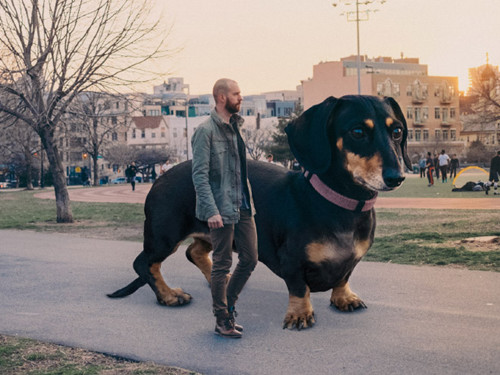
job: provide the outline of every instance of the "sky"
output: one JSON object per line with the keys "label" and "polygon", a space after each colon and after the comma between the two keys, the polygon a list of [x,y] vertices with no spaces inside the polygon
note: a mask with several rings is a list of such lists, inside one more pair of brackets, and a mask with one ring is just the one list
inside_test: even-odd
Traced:
{"label": "sky", "polygon": [[[293,90],[304,80],[312,77],[313,66],[323,61],[334,61],[357,53],[356,40],[356,22],[348,22],[347,16],[340,13],[355,10],[355,1],[340,1],[340,5],[332,7],[333,0],[155,0],[155,11],[171,29],[168,39],[171,46],[180,49],[171,57],[162,63],[167,67],[170,77],[182,77],[190,87],[191,94],[210,94],[214,82],[221,77],[233,78],[238,82],[243,95],[259,94],[267,91]],[[500,65],[500,0],[388,0],[383,3],[375,1],[367,7],[360,6],[360,10],[369,9],[369,20],[360,22],[360,53],[369,57],[386,56],[397,58],[401,56],[419,58],[421,64],[427,64],[429,75],[459,77],[459,90],[466,90],[468,83],[468,69],[485,64],[487,52],[491,65]]]}

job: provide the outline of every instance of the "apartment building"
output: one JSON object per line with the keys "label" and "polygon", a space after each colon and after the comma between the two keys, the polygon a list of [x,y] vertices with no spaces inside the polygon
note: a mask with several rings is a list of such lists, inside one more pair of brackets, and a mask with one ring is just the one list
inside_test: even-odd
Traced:
{"label": "apartment building", "polygon": [[[445,76],[429,76],[427,65],[420,64],[418,58],[406,58],[394,59],[390,57],[380,57],[373,59],[369,59],[365,56],[361,56],[360,78],[362,95],[373,95],[381,97],[388,96],[393,97],[401,107],[408,123],[410,156],[415,161],[420,156],[428,151],[435,152],[445,148],[449,154],[453,153],[464,154],[464,142],[459,139],[460,128],[458,78]],[[302,82],[304,110],[330,96],[338,97],[349,94],[356,94],[358,85],[356,56],[351,56],[337,61],[321,62],[313,67],[313,77]]]}

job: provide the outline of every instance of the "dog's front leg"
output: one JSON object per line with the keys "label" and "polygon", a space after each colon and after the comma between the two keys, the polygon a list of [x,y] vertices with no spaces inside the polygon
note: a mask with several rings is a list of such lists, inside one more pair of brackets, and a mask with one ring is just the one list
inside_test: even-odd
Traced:
{"label": "dog's front leg", "polygon": [[314,312],[310,299],[310,288],[306,285],[304,280],[299,280],[296,275],[292,280],[285,280],[289,291],[289,302],[287,311],[283,323],[283,329],[292,329],[296,328],[299,330],[312,327],[315,323]]}
{"label": "dog's front leg", "polygon": [[351,312],[356,309],[363,308],[367,308],[364,302],[350,289],[349,284],[346,280],[343,280],[338,286],[333,288],[330,300],[332,306],[336,307],[339,310],[345,312]]}

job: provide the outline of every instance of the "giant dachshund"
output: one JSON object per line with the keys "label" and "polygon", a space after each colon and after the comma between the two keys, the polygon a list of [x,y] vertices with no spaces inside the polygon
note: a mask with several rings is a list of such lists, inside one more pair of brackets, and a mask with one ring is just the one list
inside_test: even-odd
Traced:
{"label": "giant dachshund", "polygon": [[[315,322],[310,293],[332,289],[330,303],[343,312],[366,307],[362,300],[350,289],[348,281],[353,269],[372,245],[376,223],[374,205],[378,192],[396,189],[404,181],[404,165],[411,167],[406,151],[407,129],[406,121],[398,104],[391,98],[382,99],[374,96],[345,96],[338,99],[331,97],[309,109],[287,126],[286,131],[291,150],[305,172],[292,172],[279,166],[253,161],[248,161],[248,175],[251,183],[256,211],[259,260],[285,281],[289,292],[289,303],[283,324],[283,328],[310,328]],[[207,223],[195,219],[195,193],[191,177],[191,163],[187,161],[171,169],[155,182],[146,198],[143,250],[134,261],[133,266],[139,277],[127,286],[108,296],[112,298],[126,297],[147,283],[155,293],[159,303],[170,306],[188,304],[192,297],[180,288],[170,288],[163,279],[160,269],[162,262],[177,250],[180,243],[190,236],[194,239],[186,251],[187,258],[198,267],[210,283],[211,262],[209,255],[211,247]]]}

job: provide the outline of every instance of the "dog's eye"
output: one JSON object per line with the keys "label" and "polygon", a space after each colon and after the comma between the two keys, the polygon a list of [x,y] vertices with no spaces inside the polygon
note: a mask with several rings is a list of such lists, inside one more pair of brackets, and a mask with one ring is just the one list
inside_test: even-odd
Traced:
{"label": "dog's eye", "polygon": [[351,134],[353,138],[358,139],[360,139],[364,137],[365,136],[365,132],[363,128],[355,128],[351,130]]}
{"label": "dog's eye", "polygon": [[401,140],[403,135],[403,130],[400,128],[394,128],[392,132],[392,136],[393,140]]}

